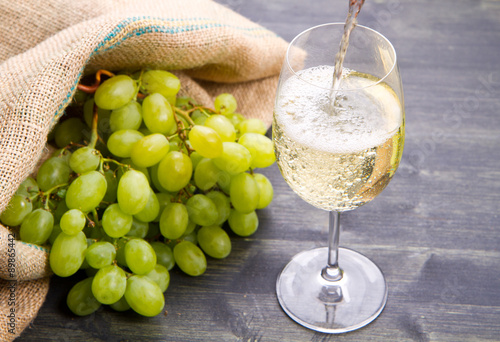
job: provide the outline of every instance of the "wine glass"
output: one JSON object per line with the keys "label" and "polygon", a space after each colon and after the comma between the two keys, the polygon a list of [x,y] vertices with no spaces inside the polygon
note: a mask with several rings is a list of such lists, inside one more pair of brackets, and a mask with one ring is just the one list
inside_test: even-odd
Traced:
{"label": "wine glass", "polygon": [[372,200],[384,189],[394,174],[400,162],[404,143],[404,114],[403,91],[394,48],[386,38],[372,29],[359,25],[352,31],[339,89],[332,92],[334,61],[344,29],[344,23],[333,23],[313,27],[301,33],[290,43],[281,72],[276,98],[273,122],[273,138],[278,165],[283,176],[289,185],[301,198],[318,208],[329,211],[329,246],[304,251],[294,256],[281,272],[277,281],[277,296],[282,309],[296,322],[313,330],[328,333],[343,333],[363,327],[375,319],[384,308],[387,298],[387,286],[382,270],[364,255],[347,248],[339,248],[339,213],[356,208]]}

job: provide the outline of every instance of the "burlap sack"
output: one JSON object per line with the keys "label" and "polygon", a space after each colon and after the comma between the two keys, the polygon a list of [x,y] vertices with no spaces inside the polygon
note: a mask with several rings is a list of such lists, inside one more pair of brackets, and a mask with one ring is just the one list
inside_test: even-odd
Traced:
{"label": "burlap sack", "polygon": [[[16,1],[0,0],[0,213],[4,210],[22,180],[33,172],[45,146],[47,134],[64,112],[73,95],[80,77],[100,69],[116,70],[147,67],[175,70],[183,84],[182,92],[207,105],[211,105],[214,96],[222,92],[232,92],[238,100],[240,113],[252,117],[258,117],[270,124],[275,89],[287,43],[273,33],[220,5],[208,0],[47,0],[43,1],[27,0]],[[10,231],[0,225],[0,279],[1,312],[0,321],[0,340],[10,341],[20,334],[36,315],[48,292],[48,251],[44,248],[17,241],[9,246]]]}

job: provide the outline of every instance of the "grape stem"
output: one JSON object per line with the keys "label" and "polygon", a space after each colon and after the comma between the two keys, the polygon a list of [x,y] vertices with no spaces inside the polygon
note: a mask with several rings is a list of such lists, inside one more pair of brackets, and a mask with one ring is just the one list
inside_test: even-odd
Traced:
{"label": "grape stem", "polygon": [[193,126],[196,125],[194,121],[191,118],[189,114],[190,111],[184,111],[177,107],[174,107],[175,111],[175,113],[180,115]]}
{"label": "grape stem", "polygon": [[48,190],[44,192],[40,192],[40,194],[36,196],[38,196],[42,197],[42,200],[44,204],[44,209],[50,211],[49,204],[50,200],[49,199],[53,192],[58,189],[69,185],[69,183],[64,183],[55,186]]}
{"label": "grape stem", "polygon": [[59,151],[59,153],[57,154],[57,158],[58,156],[59,158],[63,156],[64,156],[64,155],[68,150],[68,146],[64,147]]}
{"label": "grape stem", "polygon": [[94,220],[93,219],[94,225],[98,225],[99,224],[99,220],[97,212],[95,208],[92,211],[92,213]]}
{"label": "grape stem", "polygon": [[[96,226],[96,223],[90,218],[88,214],[86,214],[86,218],[89,222],[88,225],[92,228]],[[94,239],[92,240],[97,240],[98,239]],[[94,241],[96,242],[98,241]]]}
{"label": "grape stem", "polygon": [[[142,76],[144,72],[144,69],[141,69],[140,75],[137,81],[137,89],[136,93],[134,97],[134,99],[136,102],[138,97],[142,98],[146,97],[141,93],[140,94],[140,89],[142,85]],[[141,95],[143,96],[140,96]]]}
{"label": "grape stem", "polygon": [[[195,111],[196,110],[200,110],[201,113],[208,117],[209,117],[213,114],[217,114],[218,113],[214,110],[210,108],[201,106],[196,106],[187,111],[187,113],[191,113]],[[213,113],[211,114],[206,112],[209,111]]]}
{"label": "grape stem", "polygon": [[91,94],[95,93],[101,82],[101,74],[104,74],[110,77],[116,76],[114,74],[109,71],[101,69],[96,72],[94,84],[93,84],[89,86],[78,83],[77,85],[77,89],[86,93]]}
{"label": "grape stem", "polygon": [[189,185],[179,190],[179,191],[177,196],[175,200],[175,202],[182,203],[182,198],[184,195],[188,199],[194,195],[189,191]]}
{"label": "grape stem", "polygon": [[113,159],[102,157],[101,156],[100,167],[101,172],[103,170],[103,166],[102,168],[103,163],[113,163],[123,168],[125,168],[125,170],[132,169],[130,166],[131,165],[121,163]]}
{"label": "grape stem", "polygon": [[188,138],[185,133],[185,131],[190,129],[188,129],[184,128],[184,124],[178,117],[176,112],[174,112],[174,118],[176,122],[177,126],[177,133],[179,137],[183,143],[187,151],[189,156],[190,156],[193,151],[194,153],[194,151],[187,143]]}

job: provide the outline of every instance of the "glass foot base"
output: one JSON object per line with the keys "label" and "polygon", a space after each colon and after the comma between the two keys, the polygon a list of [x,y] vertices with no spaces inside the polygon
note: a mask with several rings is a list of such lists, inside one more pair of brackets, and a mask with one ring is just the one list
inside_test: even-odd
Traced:
{"label": "glass foot base", "polygon": [[277,282],[277,296],[282,309],[296,322],[312,330],[327,333],[343,333],[358,329],[370,323],[380,314],[384,307],[387,299],[387,286],[382,272],[373,262],[363,255],[350,249],[339,248],[338,263],[344,274],[341,280],[334,282],[326,281],[321,275],[321,271],[325,266],[328,259],[328,247],[305,251],[295,255],[279,275]]}

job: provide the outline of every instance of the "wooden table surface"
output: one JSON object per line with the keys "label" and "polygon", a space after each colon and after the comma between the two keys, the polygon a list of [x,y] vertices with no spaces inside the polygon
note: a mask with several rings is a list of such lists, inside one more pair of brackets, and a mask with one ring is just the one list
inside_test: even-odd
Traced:
{"label": "wooden table surface", "polygon": [[[294,254],[307,249],[326,245],[328,214],[307,204],[291,191],[282,178],[276,164],[264,172],[274,183],[275,197],[271,207],[259,212],[260,224],[258,232],[250,238],[233,238],[233,251],[227,259],[220,261],[210,260],[206,275],[196,278],[185,276],[174,269],[170,287],[166,293],[166,316],[143,318],[133,313],[117,313],[104,308],[85,318],[77,318],[66,309],[65,298],[70,285],[68,281],[54,276],[47,300],[30,328],[24,331],[17,341],[364,341],[500,341],[500,0],[367,0],[358,23],[377,29],[392,41],[397,51],[404,84],[407,121],[407,138],[401,166],[386,190],[370,204],[341,216],[341,244],[362,252],[377,263],[385,273],[389,288],[387,307],[373,323],[355,332],[339,335],[317,333],[296,324],[281,311],[275,295],[275,281],[279,272]],[[251,0],[219,0],[240,13],[276,32],[288,41],[306,28],[327,22],[345,20],[347,0]]]}

